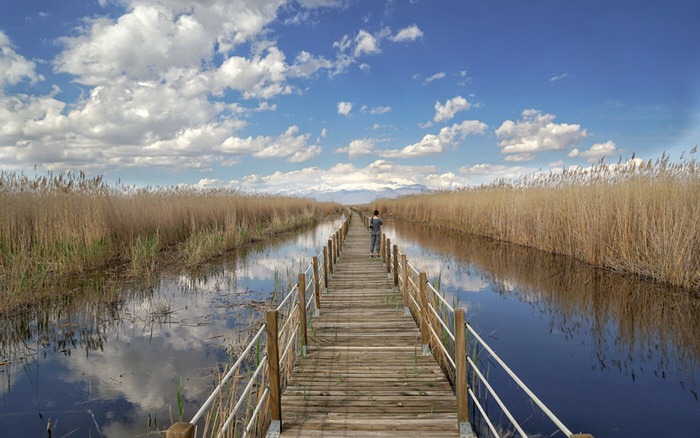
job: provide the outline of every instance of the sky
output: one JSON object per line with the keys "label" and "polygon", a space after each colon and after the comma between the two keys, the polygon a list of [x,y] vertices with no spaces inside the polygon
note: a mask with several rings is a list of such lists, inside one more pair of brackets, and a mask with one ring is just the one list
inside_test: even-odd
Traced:
{"label": "sky", "polygon": [[78,1],[0,0],[0,170],[31,175],[77,170],[136,187],[177,185],[312,197],[347,202],[355,192],[367,198],[426,190],[448,190],[574,166],[587,167],[603,158],[608,164],[630,158],[655,159],[668,152],[674,160],[700,143],[700,4],[697,0],[269,0],[88,0]]}

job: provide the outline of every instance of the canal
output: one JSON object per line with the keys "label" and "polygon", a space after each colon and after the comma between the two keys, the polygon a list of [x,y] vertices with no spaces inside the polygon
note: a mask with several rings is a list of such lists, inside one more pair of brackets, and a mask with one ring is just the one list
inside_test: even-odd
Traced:
{"label": "canal", "polygon": [[[182,414],[188,420],[215,384],[219,365],[227,363],[258,325],[265,302],[282,293],[323,246],[339,221],[325,221],[317,226],[219,259],[196,271],[163,272],[153,278],[133,278],[104,274],[81,279],[73,285],[71,298],[58,300],[18,317],[1,319],[2,336],[0,340],[0,436],[48,436],[88,436],[120,437],[157,436]],[[571,430],[602,437],[695,437],[700,429],[699,372],[700,344],[700,299],[696,294],[669,289],[636,278],[594,269],[570,259],[497,242],[447,233],[427,227],[388,221],[383,230],[416,267],[426,272],[452,302],[465,309],[468,322]],[[531,436],[549,436],[553,429],[501,374],[498,367],[483,356],[477,359],[489,368],[490,378],[504,389],[501,395]],[[505,436],[515,436],[512,429],[491,401],[487,400]]]}

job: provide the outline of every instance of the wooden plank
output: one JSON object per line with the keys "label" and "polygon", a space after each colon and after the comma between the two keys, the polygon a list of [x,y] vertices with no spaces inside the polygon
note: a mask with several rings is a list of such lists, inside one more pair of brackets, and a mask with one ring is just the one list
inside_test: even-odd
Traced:
{"label": "wooden plank", "polygon": [[404,315],[404,297],[394,285],[395,277],[387,274],[387,267],[381,260],[368,258],[369,236],[359,217],[353,217],[345,242],[333,242],[342,249],[328,279],[327,292],[321,296],[322,313],[310,322],[308,356],[299,358],[282,398],[282,436],[306,437],[383,436],[408,437],[412,436],[451,437],[459,436],[456,399],[452,387],[433,358],[422,354],[421,334],[412,317]]}

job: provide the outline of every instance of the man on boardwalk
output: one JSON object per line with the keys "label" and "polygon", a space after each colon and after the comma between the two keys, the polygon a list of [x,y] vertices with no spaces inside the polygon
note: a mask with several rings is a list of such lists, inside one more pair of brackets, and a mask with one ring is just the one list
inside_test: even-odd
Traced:
{"label": "man on boardwalk", "polygon": [[370,253],[370,257],[379,257],[380,253],[381,237],[381,227],[383,223],[382,219],[379,216],[379,212],[380,211],[376,210],[373,212],[373,216],[370,220],[369,225],[371,242]]}

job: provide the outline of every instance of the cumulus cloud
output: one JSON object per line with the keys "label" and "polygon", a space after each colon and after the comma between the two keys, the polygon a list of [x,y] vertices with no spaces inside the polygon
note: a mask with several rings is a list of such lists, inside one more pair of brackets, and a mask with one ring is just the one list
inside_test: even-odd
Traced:
{"label": "cumulus cloud", "polygon": [[[70,75],[74,82],[83,85],[81,97],[69,103],[58,99],[61,90],[55,85],[48,94],[24,94],[4,95],[2,87],[26,82],[30,85],[43,79],[32,62],[17,53],[6,35],[0,31],[0,158],[5,168],[29,162],[50,169],[80,168],[87,171],[102,172],[106,169],[153,166],[175,169],[209,169],[216,165],[233,165],[245,154],[264,159],[284,159],[291,162],[302,162],[321,153],[320,145],[309,143],[309,134],[301,134],[295,125],[279,136],[237,137],[235,133],[247,125],[246,118],[254,112],[275,110],[278,105],[269,103],[267,99],[297,91],[289,79],[310,77],[320,70],[335,68],[332,62],[304,51],[299,52],[290,66],[283,52],[273,43],[260,38],[266,26],[275,19],[281,0],[210,1],[192,7],[191,2],[182,0],[164,3],[156,0],[124,2],[125,12],[116,19],[101,17],[85,18],[75,35],[59,39],[61,50],[54,60],[54,71]],[[304,4],[307,8],[333,6],[332,2],[320,1]],[[257,98],[257,107],[246,108],[240,102]]]}
{"label": "cumulus cloud", "polygon": [[361,155],[366,155],[370,154],[375,153],[375,149],[376,139],[367,138],[353,140],[347,147],[336,148],[335,153],[347,153],[350,159],[356,158]]}
{"label": "cumulus cloud", "polygon": [[12,47],[10,40],[5,33],[0,30],[0,92],[2,92],[2,88],[8,85],[15,85],[24,80],[28,80],[31,84],[44,79],[42,75],[36,73],[36,66],[34,62],[28,60],[16,52]]}
{"label": "cumulus cloud", "polygon": [[468,166],[464,166],[459,169],[459,174],[471,177],[478,177],[478,179],[488,181],[488,182],[500,179],[516,179],[519,177],[530,174],[536,171],[536,169],[519,166],[511,166],[483,163]]}
{"label": "cumulus cloud", "polygon": [[[335,62],[335,69],[333,74],[338,74],[357,62],[361,57],[369,55],[375,55],[382,52],[381,46],[383,41],[400,42],[413,41],[422,36],[422,32],[415,24],[399,31],[396,35],[392,35],[390,28],[383,28],[374,34],[364,29],[360,29],[354,37],[345,34],[338,40],[332,43],[332,47],[338,51]],[[360,63],[360,69],[364,71],[370,71],[370,66],[365,63]]]}
{"label": "cumulus cloud", "polygon": [[408,158],[440,153],[454,147],[468,136],[475,134],[483,134],[488,126],[482,122],[474,120],[468,120],[448,127],[442,128],[438,134],[429,134],[424,136],[422,140],[414,144],[409,145],[399,150],[390,150],[381,152],[380,156],[387,158]]}
{"label": "cumulus cloud", "polygon": [[278,95],[291,93],[292,87],[285,83],[286,79],[287,67],[283,54],[277,47],[269,47],[261,54],[256,54],[250,59],[238,56],[228,58],[212,75],[213,92],[218,95],[227,89],[232,89],[242,92],[244,98],[261,98],[268,99]]}
{"label": "cumulus cloud", "polygon": [[399,31],[389,39],[395,42],[408,41],[413,41],[423,36],[423,33],[417,25],[413,24],[413,25],[407,27]]}
{"label": "cumulus cloud", "polygon": [[587,131],[577,124],[560,124],[554,123],[555,116],[551,114],[545,114],[540,111],[532,109],[527,109],[522,112],[522,120],[515,122],[507,119],[495,132],[500,141],[501,152],[505,154],[520,154],[520,157],[529,157],[523,154],[529,154],[546,151],[561,150],[569,149],[577,145],[581,140],[587,136]]}
{"label": "cumulus cloud", "polygon": [[396,189],[418,185],[424,185],[430,178],[435,179],[435,166],[406,166],[383,160],[377,160],[364,167],[358,167],[350,163],[339,163],[327,169],[313,167],[287,172],[278,171],[268,175],[255,174],[246,176],[240,181],[231,181],[232,186],[239,186],[245,189],[269,193],[301,193],[346,190],[373,190]]}
{"label": "cumulus cloud", "polygon": [[290,72],[293,76],[306,78],[312,76],[317,72],[321,70],[329,70],[334,67],[332,62],[321,56],[316,57],[305,51],[301,51],[296,57],[294,65],[290,67]]}
{"label": "cumulus cloud", "polygon": [[594,144],[590,149],[584,151],[580,151],[576,148],[571,151],[568,156],[573,158],[578,157],[586,158],[585,159],[590,162],[594,162],[598,161],[603,158],[608,157],[618,152],[616,145],[613,141],[609,140],[607,142],[603,143]]}
{"label": "cumulus cloud", "polygon": [[217,150],[223,153],[237,155],[245,155],[249,154],[259,158],[286,158],[291,162],[301,162],[319,154],[322,151],[318,145],[309,145],[308,141],[312,134],[299,134],[299,128],[294,125],[288,128],[285,132],[277,137],[265,136],[260,136],[254,137],[250,136],[246,138],[230,137],[225,140]]}
{"label": "cumulus cloud", "polygon": [[[223,22],[213,23],[209,20],[203,21],[194,15],[186,14],[176,16],[177,12],[161,5],[138,5],[115,21],[102,17],[89,20],[79,36],[73,37],[64,37],[58,40],[64,45],[65,49],[57,58],[55,68],[59,72],[68,73],[75,76],[77,82],[88,85],[104,84],[113,79],[124,75],[132,79],[157,79],[160,72],[171,68],[198,65],[201,59],[209,57],[215,36],[211,32],[222,31]],[[213,24],[214,28],[208,28],[205,24]]]}
{"label": "cumulus cloud", "polygon": [[353,52],[354,56],[358,57],[365,54],[375,54],[380,52],[378,40],[372,35],[368,32],[364,30],[360,30],[358,34],[355,38],[355,48]]}
{"label": "cumulus cloud", "polygon": [[448,121],[454,118],[455,114],[460,111],[467,110],[472,106],[466,99],[461,96],[456,96],[442,104],[436,100],[435,107],[436,112],[433,121],[438,122]]}
{"label": "cumulus cloud", "polygon": [[353,106],[352,102],[342,101],[337,103],[337,110],[338,114],[345,116],[349,116]]}

